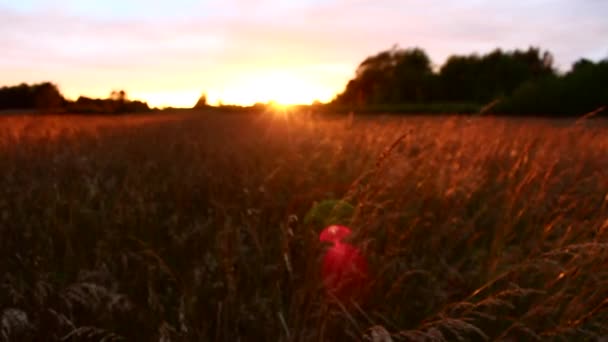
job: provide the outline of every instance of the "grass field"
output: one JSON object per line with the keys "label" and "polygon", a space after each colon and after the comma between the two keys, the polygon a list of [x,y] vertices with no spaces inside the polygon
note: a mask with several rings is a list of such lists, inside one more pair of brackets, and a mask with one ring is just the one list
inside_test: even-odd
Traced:
{"label": "grass field", "polygon": [[[365,117],[324,119],[262,113],[253,115],[205,113],[156,116],[98,117],[0,117],[0,341],[115,341],[188,341],[455,340],[592,340],[608,334],[608,128],[565,121],[450,117]],[[351,224],[356,233],[352,243],[362,247],[373,271],[367,298],[357,303],[333,303],[322,290],[318,272],[322,250],[317,237],[319,228],[302,220],[316,201],[341,198],[357,206]]]}

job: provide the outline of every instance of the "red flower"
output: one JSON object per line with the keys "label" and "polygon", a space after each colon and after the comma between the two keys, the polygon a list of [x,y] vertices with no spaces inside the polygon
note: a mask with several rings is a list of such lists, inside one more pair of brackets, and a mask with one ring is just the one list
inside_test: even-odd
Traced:
{"label": "red flower", "polygon": [[319,238],[321,242],[328,242],[332,244],[323,257],[322,268],[322,275],[324,286],[328,292],[342,302],[347,302],[351,300],[358,300],[362,293],[368,276],[368,269],[367,262],[360,251],[355,247],[342,241],[352,233],[347,226],[333,225],[324,229],[321,233]]}

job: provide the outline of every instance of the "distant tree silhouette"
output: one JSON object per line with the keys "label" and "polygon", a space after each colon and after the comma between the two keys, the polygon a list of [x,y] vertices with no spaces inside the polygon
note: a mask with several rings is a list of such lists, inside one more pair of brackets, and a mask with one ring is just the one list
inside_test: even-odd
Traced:
{"label": "distant tree silhouette", "polygon": [[552,55],[548,52],[541,53],[538,48],[530,48],[526,51],[517,50],[510,52],[504,52],[499,49],[483,56],[474,55],[464,56],[451,56],[440,70],[439,76],[442,89],[442,100],[447,101],[476,102],[485,103],[510,94],[518,87],[527,81],[555,74]]}
{"label": "distant tree silhouette", "polygon": [[334,102],[339,104],[364,105],[445,102],[468,102],[485,103],[499,97],[508,96],[519,86],[528,80],[540,78],[554,74],[552,55],[537,48],[530,48],[524,51],[518,50],[507,52],[497,49],[485,55],[451,56],[440,69],[438,74],[433,73],[430,59],[421,48],[401,49],[394,47],[389,50],[367,58],[357,68],[354,79],[349,81],[344,92],[337,96]]}
{"label": "distant tree silhouette", "polygon": [[63,106],[64,99],[58,89],[56,85],[48,82],[44,82],[46,83],[39,84],[32,87],[34,97],[35,107],[40,110],[57,110]]}
{"label": "distant tree silhouette", "polygon": [[65,100],[58,89],[57,86],[49,82],[43,82],[45,83],[35,84],[30,86],[24,83],[14,86],[4,87],[0,88],[0,109],[37,109],[42,111],[57,110],[63,106]]}
{"label": "distant tree silhouette", "polygon": [[200,97],[197,102],[194,106],[194,108],[204,108],[208,106],[207,100],[207,96],[204,92]]}
{"label": "distant tree silhouette", "polygon": [[75,113],[85,113],[108,114],[131,113],[146,112],[151,111],[147,103],[139,101],[134,101],[128,100],[127,93],[123,90],[119,91],[112,91],[108,99],[94,99],[82,96],[78,98],[76,102],[72,103],[68,106],[68,111]]}
{"label": "distant tree silhouette", "polygon": [[113,109],[109,112],[120,113],[124,113],[129,111],[126,105],[128,101],[126,91],[122,90],[113,90],[110,94],[109,100],[113,102],[106,105]]}
{"label": "distant tree silhouette", "polygon": [[526,115],[572,115],[579,116],[608,105],[608,64],[608,59],[595,63],[586,59],[581,59],[574,63],[571,71],[562,76],[553,75],[540,79],[527,82],[520,87],[497,108],[500,112],[511,114]]}
{"label": "distant tree silhouette", "polygon": [[33,100],[31,94],[31,89],[27,84],[23,83],[22,84],[14,86],[7,87],[7,86],[0,88],[0,109],[16,109],[33,108]]}
{"label": "distant tree silhouette", "polygon": [[114,101],[120,102],[124,102],[127,101],[127,95],[125,91],[123,90],[118,90],[120,91],[113,90],[110,95],[110,99]]}
{"label": "distant tree silhouette", "polygon": [[449,57],[446,63],[441,67],[439,77],[441,90],[439,90],[441,99],[446,101],[455,102],[463,102],[470,101],[476,97],[475,95],[479,92],[478,88],[482,85],[477,80],[479,72],[480,57],[476,55],[468,56],[453,56]]}
{"label": "distant tree silhouette", "polygon": [[422,49],[414,48],[405,50],[394,47],[392,49],[367,58],[360,64],[356,71],[356,77],[348,83],[345,91],[336,98],[336,103],[364,105],[409,102],[422,102],[430,99],[432,93],[431,88],[433,76],[430,59]]}
{"label": "distant tree silhouette", "polygon": [[581,58],[574,63],[572,68],[572,72],[581,72],[585,69],[588,68],[592,68],[596,65],[590,60],[585,58]]}
{"label": "distant tree silhouette", "polygon": [[128,100],[127,94],[124,90],[112,91],[108,99],[93,99],[81,96],[74,102],[66,100],[62,95],[56,85],[50,82],[44,82],[37,84],[29,85],[24,83],[14,86],[5,86],[0,88],[0,110],[11,109],[21,110],[22,109],[36,109],[42,112],[61,112],[66,111],[74,113],[123,113],[146,112],[151,111],[146,102]]}

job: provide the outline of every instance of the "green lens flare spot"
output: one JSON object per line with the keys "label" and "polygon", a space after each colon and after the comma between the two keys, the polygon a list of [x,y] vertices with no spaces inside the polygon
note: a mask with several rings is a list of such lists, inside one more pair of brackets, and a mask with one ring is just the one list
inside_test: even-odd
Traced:
{"label": "green lens flare spot", "polygon": [[312,206],[311,208],[304,217],[304,223],[308,225],[312,225],[317,228],[322,228],[334,224],[347,225],[351,223],[355,208],[348,202],[341,200],[324,200]]}

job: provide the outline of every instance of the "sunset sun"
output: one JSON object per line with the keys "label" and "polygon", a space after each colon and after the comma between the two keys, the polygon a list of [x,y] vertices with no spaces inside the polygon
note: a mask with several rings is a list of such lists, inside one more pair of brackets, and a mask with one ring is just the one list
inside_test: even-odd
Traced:
{"label": "sunset sun", "polygon": [[285,69],[278,71],[265,69],[254,72],[248,73],[239,77],[236,85],[229,88],[223,89],[218,93],[210,92],[208,98],[211,103],[222,103],[246,105],[252,105],[256,103],[270,103],[280,106],[285,106],[301,104],[310,104],[317,100],[325,102],[330,100],[335,96],[336,92],[333,87],[318,81],[303,72]]}
{"label": "sunset sun", "polygon": [[269,75],[260,85],[261,97],[267,97],[268,100],[282,106],[300,104],[307,104],[312,102],[316,99],[315,86],[301,79],[284,75],[277,74],[275,75]]}

